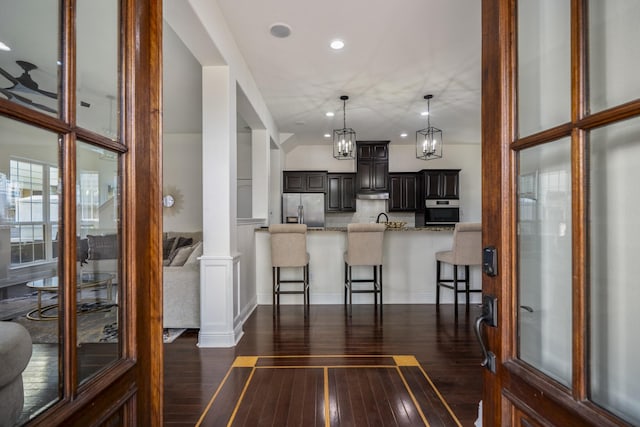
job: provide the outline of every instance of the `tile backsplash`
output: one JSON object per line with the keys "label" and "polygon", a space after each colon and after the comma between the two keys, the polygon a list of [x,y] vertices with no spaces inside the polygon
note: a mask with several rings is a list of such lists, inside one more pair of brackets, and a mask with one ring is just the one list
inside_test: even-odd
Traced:
{"label": "tile backsplash", "polygon": [[[412,212],[388,212],[388,200],[376,200],[356,199],[356,213],[327,213],[325,216],[325,227],[345,227],[350,223],[368,223],[375,222],[378,215],[382,212],[386,213],[391,221],[405,221],[407,227],[415,227],[415,214]],[[385,221],[384,216],[380,220]]]}

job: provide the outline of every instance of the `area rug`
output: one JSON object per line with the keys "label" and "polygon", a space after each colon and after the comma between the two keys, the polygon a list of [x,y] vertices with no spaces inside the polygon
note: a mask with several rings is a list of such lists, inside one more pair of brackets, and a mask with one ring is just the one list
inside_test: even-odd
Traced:
{"label": "area rug", "polygon": [[[118,331],[117,327],[118,315],[118,308],[116,304],[112,303],[88,303],[79,305],[77,318],[78,330],[78,344],[85,343],[109,343],[118,341]],[[34,344],[39,344],[58,343],[59,337],[59,322],[55,320],[38,321],[29,319],[22,315],[12,320],[21,324],[29,331]],[[51,310],[48,314],[55,315],[55,310]]]}

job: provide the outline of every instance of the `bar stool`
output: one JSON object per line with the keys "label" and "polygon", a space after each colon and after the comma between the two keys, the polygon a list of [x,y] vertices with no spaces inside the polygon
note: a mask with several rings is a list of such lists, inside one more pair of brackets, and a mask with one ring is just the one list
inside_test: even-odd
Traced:
{"label": "bar stool", "polygon": [[[306,248],[306,240],[307,226],[304,224],[274,224],[269,226],[269,231],[271,235],[271,252],[273,283],[273,302],[274,314],[276,308],[280,303],[280,294],[303,294],[305,309],[309,304],[309,255]],[[284,267],[287,268],[302,268],[302,278],[299,280],[284,280],[280,278],[280,269]],[[297,283],[302,285],[302,289],[298,290],[281,290],[281,284],[290,284]]]}
{"label": "bar stool", "polygon": [[[383,238],[386,224],[348,224],[347,231],[347,251],[344,255],[345,269],[345,306],[347,303],[347,295],[348,293],[349,313],[351,317],[352,303],[352,297],[353,293],[374,293],[374,304],[377,305],[378,295],[380,299],[380,310],[382,314],[383,297],[382,276],[383,250]],[[373,277],[369,279],[352,279],[352,266],[371,266],[373,269]],[[353,283],[371,283],[373,288],[365,289],[353,289]]]}
{"label": "bar stool", "polygon": [[[439,306],[440,294],[440,287],[443,287],[454,290],[455,313],[457,317],[458,293],[466,293],[466,310],[469,311],[469,301],[471,292],[482,292],[482,289],[470,289],[470,265],[480,265],[482,261],[482,248],[481,250],[482,239],[481,235],[482,231],[481,223],[457,223],[454,230],[452,250],[448,251],[436,252],[435,257],[437,262],[436,275],[436,305]],[[453,279],[445,279],[441,277],[441,263],[445,263],[453,265]],[[464,266],[464,278],[458,278],[458,266]],[[464,284],[464,289],[459,289],[458,284]]]}

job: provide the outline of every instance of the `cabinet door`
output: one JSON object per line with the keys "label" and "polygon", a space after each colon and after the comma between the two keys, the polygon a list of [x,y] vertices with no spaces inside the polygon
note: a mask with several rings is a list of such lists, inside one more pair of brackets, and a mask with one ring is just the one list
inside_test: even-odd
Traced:
{"label": "cabinet door", "polygon": [[459,198],[459,171],[442,171],[440,178],[441,197],[449,199],[455,199]]}
{"label": "cabinet door", "polygon": [[327,173],[311,173],[306,173],[305,186],[305,190],[303,191],[310,192],[326,192],[326,179]]}
{"label": "cabinet door", "polygon": [[305,177],[303,173],[299,172],[283,172],[283,192],[305,192]]}
{"label": "cabinet door", "polygon": [[373,164],[371,173],[372,173],[371,179],[373,186],[372,190],[379,191],[388,191],[388,160],[382,161],[374,161]]}
{"label": "cabinet door", "polygon": [[417,179],[416,175],[407,175],[403,176],[402,183],[402,190],[403,194],[402,203],[402,209],[409,211],[415,211],[417,207]]}
{"label": "cabinet door", "polygon": [[370,191],[373,189],[372,174],[372,169],[373,163],[368,160],[358,160],[358,180],[357,185],[358,191]]}
{"label": "cabinet door", "polygon": [[342,206],[342,193],[341,189],[342,185],[342,177],[338,175],[329,174],[328,176],[326,204],[326,210],[329,212],[336,212],[341,210]]}
{"label": "cabinet door", "polygon": [[347,175],[343,175],[342,179],[341,194],[341,210],[349,212],[356,212],[355,187],[356,180],[355,174],[349,174]]}
{"label": "cabinet door", "polygon": [[424,171],[424,187],[425,193],[424,195],[426,199],[435,199],[440,198],[440,171]]}
{"label": "cabinet door", "polygon": [[403,200],[402,177],[397,175],[389,175],[389,190],[390,188],[389,197],[389,211],[399,210],[403,210]]}
{"label": "cabinet door", "polygon": [[388,159],[388,146],[387,142],[382,144],[376,144],[371,146],[371,151],[372,149],[371,155],[373,159],[379,160]]}

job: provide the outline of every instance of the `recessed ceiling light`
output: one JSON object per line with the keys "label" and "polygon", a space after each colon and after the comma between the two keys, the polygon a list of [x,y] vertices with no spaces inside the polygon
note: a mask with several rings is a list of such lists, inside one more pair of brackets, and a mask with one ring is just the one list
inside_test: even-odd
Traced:
{"label": "recessed ceiling light", "polygon": [[275,23],[270,26],[270,34],[275,37],[278,38],[285,38],[291,35],[291,28],[289,25],[282,23]]}
{"label": "recessed ceiling light", "polygon": [[330,138],[331,136],[331,134],[326,133],[325,135],[324,133],[324,138]]}
{"label": "recessed ceiling light", "polygon": [[0,41],[0,50],[3,51],[11,51],[11,48],[3,42]]}
{"label": "recessed ceiling light", "polygon": [[341,40],[338,39],[331,41],[330,46],[332,49],[337,50],[344,48],[344,42]]}
{"label": "recessed ceiling light", "polygon": [[399,135],[403,138],[405,138],[409,135],[406,133],[402,133]]}
{"label": "recessed ceiling light", "polygon": [[328,113],[327,111],[325,115],[328,117],[334,117],[334,112],[329,111]]}
{"label": "recessed ceiling light", "polygon": [[422,116],[427,116],[429,113],[426,111],[424,111],[419,114]]}
{"label": "recessed ceiling light", "polygon": [[304,125],[305,123],[305,121],[299,120],[300,121],[296,121],[295,124],[298,125]]}

